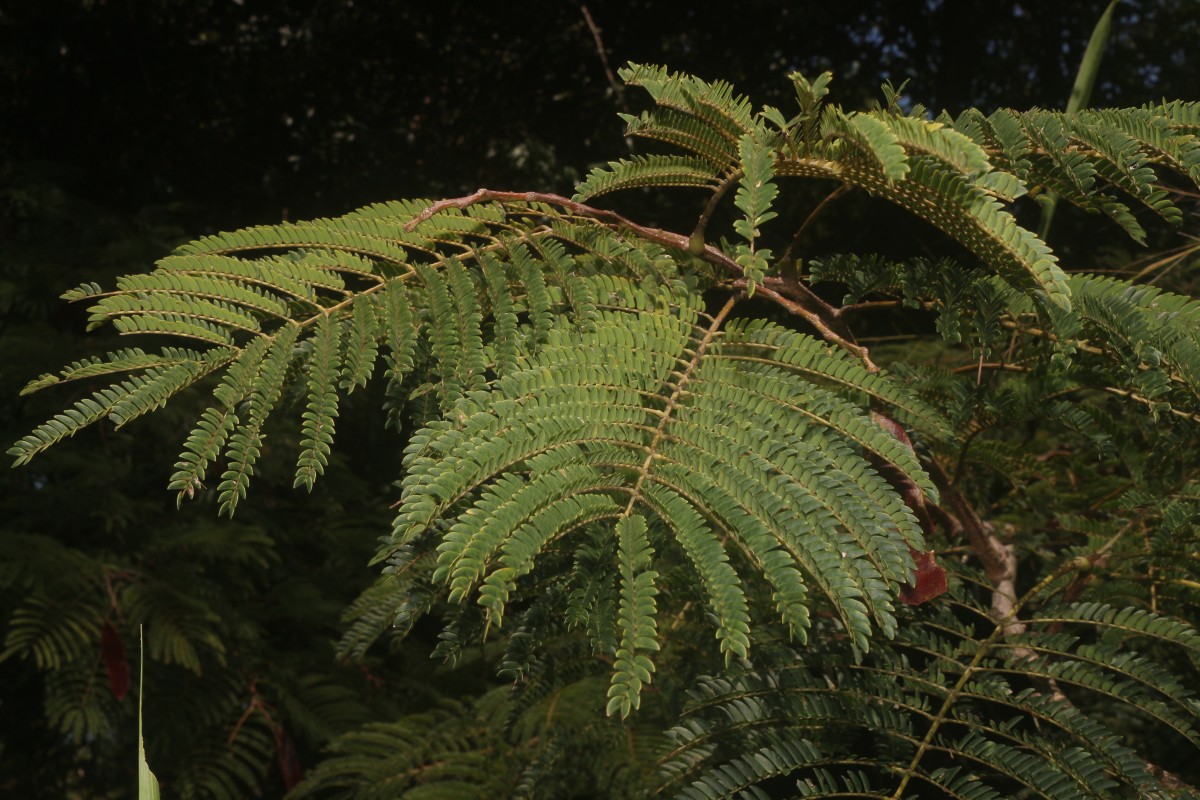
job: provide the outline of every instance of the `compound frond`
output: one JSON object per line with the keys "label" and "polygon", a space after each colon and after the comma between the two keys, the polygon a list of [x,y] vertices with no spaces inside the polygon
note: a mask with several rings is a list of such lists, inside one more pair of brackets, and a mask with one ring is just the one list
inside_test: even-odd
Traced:
{"label": "compound frond", "polygon": [[[744,360],[737,358],[747,325],[704,316],[690,297],[647,293],[614,278],[594,279],[595,295],[610,298],[591,331],[580,333],[567,321],[556,322],[540,350],[519,352],[516,371],[494,381],[488,391],[466,393],[447,416],[413,435],[406,453],[406,475],[392,540],[380,558],[400,547],[437,548],[439,564],[432,581],[448,588],[451,601],[460,602],[477,593],[491,623],[500,624],[515,583],[548,544],[607,517],[645,519],[651,552],[681,556],[695,571],[714,619],[719,647],[729,657],[748,653],[750,628],[741,559],[762,570],[783,619],[801,639],[809,622],[806,582],[818,587],[859,647],[866,650],[873,622],[892,632],[894,593],[911,575],[910,545],[921,546],[921,529],[895,492],[858,453],[865,447],[933,491],[916,459],[857,405],[805,380],[804,368],[854,392],[867,390],[879,397],[902,397],[886,376],[857,373],[833,360],[778,356],[804,343],[784,338]],[[627,698],[617,710],[636,705]]]}

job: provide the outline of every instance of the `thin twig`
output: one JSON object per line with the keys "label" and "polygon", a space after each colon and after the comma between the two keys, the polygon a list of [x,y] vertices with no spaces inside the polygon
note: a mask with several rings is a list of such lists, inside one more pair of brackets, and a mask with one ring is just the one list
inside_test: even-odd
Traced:
{"label": "thin twig", "polygon": [[955,373],[962,373],[974,371],[978,372],[984,369],[1019,372],[1027,372],[1031,371],[1029,368],[1016,364],[1004,362],[986,362],[980,361],[951,369],[950,372]]}
{"label": "thin twig", "polygon": [[867,301],[841,306],[838,310],[839,315],[863,311],[879,309],[892,309],[902,307],[902,301],[898,300],[875,300],[873,301]]}
{"label": "thin twig", "polygon": [[630,113],[625,99],[624,88],[617,79],[609,63],[605,47],[601,35],[601,29],[597,26],[586,5],[582,5],[581,10],[587,25],[595,41],[598,54],[609,83],[612,88],[617,99],[618,104],[623,112]]}
{"label": "thin twig", "polygon": [[[834,331],[821,314],[794,300],[790,299],[775,289],[759,284],[755,290],[756,294],[768,298],[792,313],[803,318],[819,332],[823,338],[841,347],[859,358],[870,372],[879,372],[879,367],[870,359],[868,349]],[[741,289],[748,289],[748,281],[742,277],[722,284]]]}
{"label": "thin twig", "polygon": [[778,261],[782,266],[793,262],[795,254],[803,240],[806,233],[814,221],[829,204],[849,191],[852,187],[848,184],[841,184],[822,200],[809,214],[803,222],[790,243]]}
{"label": "thin twig", "polygon": [[720,201],[732,186],[736,184],[744,175],[743,170],[738,169],[725,178],[723,182],[717,187],[705,208],[701,214],[690,237],[690,241],[701,243],[692,245],[697,248],[703,243],[705,231],[708,223]]}

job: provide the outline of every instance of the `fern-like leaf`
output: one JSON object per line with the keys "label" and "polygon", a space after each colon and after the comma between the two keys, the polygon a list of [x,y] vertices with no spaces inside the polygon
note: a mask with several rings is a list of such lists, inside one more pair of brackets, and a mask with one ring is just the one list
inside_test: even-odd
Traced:
{"label": "fern-like leaf", "polygon": [[288,325],[277,333],[266,352],[261,369],[255,377],[250,393],[246,424],[231,435],[226,455],[228,465],[218,489],[221,512],[232,516],[239,501],[244,498],[257,460],[260,454],[263,437],[262,428],[281,395],[283,383],[293,355],[292,347],[299,333],[298,326]]}
{"label": "fern-like leaf", "polygon": [[[873,619],[891,631],[894,590],[912,574],[908,543],[921,544],[920,528],[891,488],[853,450],[865,445],[933,490],[909,451],[848,401],[805,382],[789,369],[789,359],[774,360],[760,350],[748,362],[726,356],[737,352],[745,325],[733,322],[726,334],[720,318],[701,328],[693,301],[667,295],[654,299],[610,278],[597,283],[597,296],[627,296],[629,305],[602,312],[594,330],[582,335],[566,322],[557,323],[538,354],[521,353],[518,370],[494,383],[491,392],[466,395],[447,416],[413,437],[406,455],[407,474],[391,547],[417,546],[438,529],[438,570],[433,577],[459,602],[475,592],[496,624],[515,583],[546,544],[619,509],[620,496],[645,518],[655,553],[674,543],[699,576],[701,593],[712,612],[720,651],[728,657],[747,655],[749,645],[749,601],[723,538],[763,570],[782,617],[801,638],[809,620],[804,582],[812,580],[831,601],[858,646],[866,649]],[[877,395],[898,397],[883,376],[869,377]],[[862,376],[843,368],[828,371],[853,387]],[[604,351],[620,357],[607,364],[583,355]]]}
{"label": "fern-like leaf", "polygon": [[327,316],[318,323],[313,339],[313,351],[306,365],[308,397],[307,409],[303,414],[301,454],[298,462],[294,485],[311,489],[317,477],[323,473],[328,460],[338,408],[337,377],[340,353],[340,333],[338,325]]}
{"label": "fern-like leaf", "polygon": [[616,527],[618,546],[618,569],[621,581],[621,593],[619,618],[620,640],[617,650],[607,709],[609,715],[617,714],[623,718],[640,706],[641,688],[651,681],[654,665],[644,652],[658,650],[655,618],[657,589],[654,582],[658,574],[648,568],[653,552],[646,536],[646,521],[639,514],[621,518]]}

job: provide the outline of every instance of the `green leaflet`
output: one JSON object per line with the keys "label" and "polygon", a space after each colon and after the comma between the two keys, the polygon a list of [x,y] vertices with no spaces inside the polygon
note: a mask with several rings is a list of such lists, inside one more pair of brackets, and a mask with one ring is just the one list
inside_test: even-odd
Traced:
{"label": "green leaflet", "polygon": [[664,67],[641,65],[631,63],[617,73],[627,84],[644,88],[659,106],[684,112],[702,121],[732,144],[753,129],[752,106],[746,98],[737,94],[731,85],[723,81],[707,82],[696,77],[680,73],[672,73]]}
{"label": "green leaflet", "polygon": [[627,123],[627,134],[660,141],[686,149],[708,162],[713,169],[721,169],[736,156],[736,151],[725,138],[708,126],[686,113],[670,108],[661,108],[644,112],[639,116],[622,114],[621,118]]}
{"label": "green leaflet", "polygon": [[[143,372],[132,376],[75,403],[73,407],[57,415],[14,444],[7,452],[15,457],[15,465],[27,463],[33,456],[81,429],[106,417],[111,418],[119,425],[163,406],[172,396],[228,362],[233,351],[221,349],[198,355],[196,359],[182,359],[169,366],[151,366]],[[106,374],[109,370],[105,369],[96,374]]]}
{"label": "green leaflet", "polygon": [[313,339],[313,351],[306,365],[308,400],[303,416],[301,452],[297,466],[294,486],[305,486],[310,492],[317,477],[323,473],[328,460],[338,408],[337,377],[341,352],[339,326],[328,315],[319,321]]}
{"label": "green leaflet", "polygon": [[209,464],[218,457],[222,448],[239,421],[235,408],[251,391],[263,357],[272,340],[260,336],[251,342],[231,365],[213,396],[221,403],[205,411],[188,437],[167,488],[177,492],[177,503],[181,503],[184,496],[193,497],[196,488],[201,487]]}
{"label": "green leaflet", "polygon": [[620,635],[606,709],[608,714],[626,717],[639,706],[642,687],[651,682],[654,665],[646,653],[660,650],[656,635],[656,572],[648,568],[652,560],[653,551],[646,536],[647,528],[645,519],[638,514],[621,518],[615,527],[618,544],[618,570],[621,582],[621,590],[618,627]]}
{"label": "green leaflet", "polygon": [[502,264],[493,257],[482,258],[482,270],[492,311],[492,321],[493,359],[497,375],[502,376],[509,374],[516,367],[518,321],[514,299],[511,294]]}
{"label": "green leaflet", "polygon": [[173,395],[192,385],[201,378],[226,364],[232,359],[233,353],[229,350],[215,350],[204,354],[194,362],[184,362],[168,367],[153,367],[138,375],[131,377],[126,383],[136,385],[135,389],[127,394],[112,407],[108,414],[117,428],[142,415],[163,407]]}
{"label": "green leaflet", "polygon": [[244,498],[259,455],[264,436],[262,428],[281,395],[286,374],[292,358],[292,346],[300,332],[298,326],[288,325],[276,334],[264,357],[261,369],[255,377],[250,389],[246,424],[235,431],[230,438],[226,452],[227,466],[217,491],[221,512],[232,516],[239,501]]}
{"label": "green leaflet", "polygon": [[[89,328],[95,328],[112,318],[117,329],[136,327],[141,330],[154,330],[157,324],[173,323],[183,330],[186,325],[197,331],[208,330],[214,336],[224,333],[222,340],[229,342],[233,331],[257,332],[260,328],[258,318],[250,311],[240,306],[220,300],[211,300],[196,296],[180,296],[168,291],[148,293],[139,292],[133,295],[117,294],[104,298],[90,308]],[[203,338],[202,334],[197,333],[198,338]]]}
{"label": "green leaflet", "polygon": [[904,116],[878,114],[877,118],[885,124],[903,147],[909,152],[921,152],[935,157],[952,166],[969,179],[980,177],[992,169],[992,164],[986,151],[967,136],[940,122],[915,119]]}
{"label": "green leaflet", "polygon": [[389,376],[396,381],[402,380],[414,367],[414,361],[416,338],[416,326],[413,309],[402,281],[394,279],[388,283],[383,295],[383,306],[382,311],[389,350],[388,362],[389,366]]}
{"label": "green leaflet", "polygon": [[676,540],[700,577],[705,595],[716,619],[716,634],[719,648],[728,664],[735,655],[744,658],[748,655],[750,626],[748,603],[738,575],[729,562],[728,554],[717,537],[698,512],[684,497],[659,484],[652,484],[644,490],[648,504],[672,531]]}
{"label": "green leaflet", "polygon": [[[494,619],[497,625],[502,624],[505,605],[516,586],[517,580],[532,571],[536,559],[545,546],[558,536],[602,519],[617,517],[621,511],[611,498],[596,494],[582,494],[575,497],[544,506],[519,527],[512,536],[504,541],[496,564],[479,589],[478,603],[487,609],[490,619]],[[584,488],[587,484],[579,483],[577,487]]]}
{"label": "green leaflet", "polygon": [[575,198],[579,200],[589,200],[614,191],[642,186],[675,187],[704,187],[715,186],[717,176],[710,161],[682,156],[653,155],[635,157],[609,162],[607,166],[594,169],[577,188]]}
{"label": "green leaflet", "polygon": [[429,317],[427,332],[439,375],[438,394],[443,408],[450,407],[461,396],[464,389],[460,375],[460,362],[463,354],[458,350],[455,334],[458,326],[455,321],[453,301],[446,281],[442,273],[422,264],[417,270],[425,285]]}
{"label": "green leaflet", "polygon": [[836,107],[827,107],[822,121],[826,136],[840,135],[850,142],[873,162],[888,182],[902,180],[908,175],[910,169],[906,152],[900,143],[899,138],[888,123],[874,116],[860,113],[846,114]]}
{"label": "green leaflet", "polygon": [[117,283],[117,288],[124,292],[157,292],[171,294],[186,301],[191,308],[203,307],[196,302],[202,300],[223,302],[249,311],[280,318],[289,316],[286,301],[279,295],[254,285],[237,283],[206,275],[193,275],[171,270],[159,270],[148,274],[122,276]]}
{"label": "green leaflet", "polygon": [[517,245],[510,250],[512,262],[518,271],[521,283],[525,291],[525,310],[532,328],[530,334],[535,344],[544,342],[549,333],[553,318],[551,311],[552,302],[544,273],[530,256],[528,248],[523,245]]}
{"label": "green leaflet", "polygon": [[59,376],[48,373],[29,383],[21,391],[22,395],[30,394],[52,385],[122,372],[146,369],[153,367],[168,367],[190,362],[200,362],[204,356],[196,350],[177,348],[164,348],[161,355],[149,354],[138,348],[129,348],[108,353],[105,359],[91,357],[71,364],[61,370]]}
{"label": "green leaflet", "polygon": [[365,386],[373,372],[378,352],[378,342],[379,334],[373,296],[358,295],[352,305],[352,310],[344,339],[345,343],[344,363],[338,388],[345,389],[348,394],[358,387]]}
{"label": "green leaflet", "polygon": [[744,269],[748,282],[748,293],[753,294],[755,285],[761,282],[768,267],[771,250],[756,248],[756,241],[761,234],[759,228],[778,215],[769,209],[779,192],[772,179],[774,175],[773,160],[770,147],[757,136],[748,133],[739,140],[738,153],[742,168],[742,175],[735,198],[735,204],[746,216],[734,223],[734,230],[749,243],[738,248],[737,261]]}
{"label": "green leaflet", "polygon": [[487,367],[481,331],[482,315],[478,301],[476,287],[470,275],[459,260],[450,260],[446,267],[454,300],[454,316],[458,337],[456,348],[461,354],[459,360],[462,384],[465,392],[476,391],[485,388]]}
{"label": "green leaflet", "polygon": [[591,328],[596,318],[596,308],[597,300],[592,283],[584,279],[579,273],[582,272],[578,263],[567,251],[561,242],[552,239],[532,240],[531,246],[545,266],[544,270],[554,277],[557,284],[561,289],[565,300],[579,330],[584,333]]}

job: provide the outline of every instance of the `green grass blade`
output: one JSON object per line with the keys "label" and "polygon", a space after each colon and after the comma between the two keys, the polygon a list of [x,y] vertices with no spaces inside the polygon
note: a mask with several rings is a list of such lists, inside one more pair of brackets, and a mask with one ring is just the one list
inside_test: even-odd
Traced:
{"label": "green grass blade", "polygon": [[1110,35],[1115,8],[1121,0],[1111,0],[1095,27],[1086,48],[1066,109],[1068,113],[1075,113],[1087,107]]}
{"label": "green grass blade", "polygon": [[[1114,11],[1120,0],[1111,0],[1095,27],[1089,40],[1067,104],[1067,113],[1075,113],[1087,107],[1111,32]],[[1045,241],[1051,226],[1058,198],[1053,194],[1048,194],[1047,201],[1043,207],[1038,237]]]}
{"label": "green grass blade", "polygon": [[139,731],[138,744],[138,800],[159,800],[160,796],[159,784],[154,774],[150,771],[146,759],[143,735],[142,716],[144,689],[144,634],[142,629],[139,625],[139,642],[140,646],[139,663],[138,720]]}

